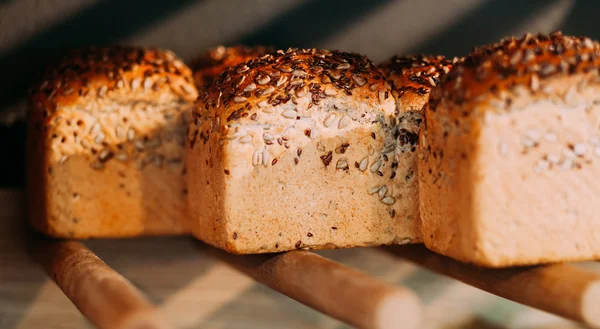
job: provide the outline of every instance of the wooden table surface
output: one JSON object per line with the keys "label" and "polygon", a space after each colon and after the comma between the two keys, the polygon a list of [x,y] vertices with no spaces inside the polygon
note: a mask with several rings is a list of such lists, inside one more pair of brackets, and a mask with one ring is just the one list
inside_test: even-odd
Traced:
{"label": "wooden table surface", "polygon": [[[258,284],[208,255],[203,244],[189,237],[171,238],[148,238],[124,240],[97,240],[84,243],[108,264],[127,278],[157,304],[177,328],[237,329],[274,328],[302,329],[307,328],[340,329],[348,326]],[[558,317],[511,302],[405,262],[378,248],[356,248],[357,249],[323,251],[318,253],[395,284],[401,284],[414,289],[425,305],[426,328],[441,329],[461,328],[466,329],[568,329],[581,327]],[[28,232],[23,212],[23,192],[16,190],[0,190],[0,329],[51,329],[92,328],[85,319],[55,285],[27,255],[24,242]],[[600,263],[586,263],[579,265],[600,271]]]}

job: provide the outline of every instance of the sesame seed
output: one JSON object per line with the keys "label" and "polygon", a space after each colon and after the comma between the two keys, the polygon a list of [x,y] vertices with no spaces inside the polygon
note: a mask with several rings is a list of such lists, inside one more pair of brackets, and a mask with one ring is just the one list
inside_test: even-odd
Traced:
{"label": "sesame seed", "polygon": [[68,158],[68,156],[65,155],[61,156],[61,157],[58,162],[60,164],[62,164],[66,162]]}
{"label": "sesame seed", "polygon": [[381,202],[388,205],[392,205],[396,202],[395,198],[391,197],[387,196],[389,197],[386,197],[382,199],[381,198]]}
{"label": "sesame seed", "polygon": [[324,122],[324,126],[326,127],[330,127],[334,122],[336,118],[336,115],[334,113],[330,113],[325,119]]}
{"label": "sesame seed", "polygon": [[298,115],[297,111],[293,110],[287,110],[283,112],[282,111],[282,116],[289,119],[295,119]]}
{"label": "sesame seed", "polygon": [[368,157],[365,157],[360,161],[359,166],[359,170],[361,171],[365,171],[368,165]]}
{"label": "sesame seed", "polygon": [[140,88],[139,87],[141,83],[141,82],[139,78],[136,78],[132,80],[131,85],[131,90],[134,91],[138,89],[136,88]]}

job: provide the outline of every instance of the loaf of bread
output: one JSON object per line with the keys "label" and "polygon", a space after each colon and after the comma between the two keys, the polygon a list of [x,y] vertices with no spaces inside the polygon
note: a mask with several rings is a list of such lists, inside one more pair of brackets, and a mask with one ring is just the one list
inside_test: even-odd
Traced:
{"label": "loaf of bread", "polygon": [[397,122],[395,102],[383,75],[367,58],[355,54],[333,51],[291,49],[255,59],[231,68],[219,77],[199,99],[189,131],[189,151],[187,159],[189,190],[190,227],[199,239],[234,253],[260,253],[299,249],[336,248],[411,242],[419,238],[415,218],[406,218],[415,205],[406,206],[402,188],[405,178],[396,175]]}
{"label": "loaf of bread", "polygon": [[[397,201],[402,203],[396,216],[408,223],[415,223],[415,228],[419,233],[420,223],[418,195],[417,156],[418,137],[424,108],[429,99],[430,92],[450,70],[454,61],[447,59],[442,56],[434,56],[418,55],[416,56],[395,56],[381,64],[379,68],[383,73],[392,90],[392,95],[396,103],[396,111],[397,121],[396,134],[397,146],[394,158],[396,163],[395,187],[401,196]],[[421,235],[417,234],[411,239],[413,243],[422,242]]]}
{"label": "loaf of bread", "polygon": [[186,231],[180,222],[184,214],[186,188],[185,179],[184,154],[187,128],[186,117],[197,95],[190,70],[169,51],[123,47],[93,48],[76,51],[46,73],[40,84],[32,90],[28,116],[28,184],[30,219],[35,228],[51,236],[75,238],[181,234]]}
{"label": "loaf of bread", "polygon": [[600,257],[600,220],[597,216],[600,204],[600,185],[593,182],[600,173],[600,133],[598,126],[600,115],[600,45],[587,38],[570,37],[555,33],[548,36],[525,35],[522,39],[509,38],[495,44],[477,49],[454,67],[445,80],[434,90],[425,114],[425,126],[421,134],[419,170],[422,229],[426,246],[432,250],[463,261],[489,267],[500,267],[564,261],[596,259]]}
{"label": "loaf of bread", "polygon": [[205,88],[211,83],[224,71],[228,68],[242,63],[265,54],[274,53],[276,49],[268,46],[255,46],[253,47],[242,45],[230,47],[219,46],[210,50],[201,56],[190,65],[193,71],[194,78],[197,88],[201,89]]}

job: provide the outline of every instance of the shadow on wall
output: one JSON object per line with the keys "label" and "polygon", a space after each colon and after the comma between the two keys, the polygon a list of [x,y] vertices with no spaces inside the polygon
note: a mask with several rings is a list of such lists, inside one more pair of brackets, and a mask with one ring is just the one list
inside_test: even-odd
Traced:
{"label": "shadow on wall", "polygon": [[505,0],[493,0],[482,6],[451,26],[447,28],[439,34],[422,43],[414,49],[414,53],[442,54],[456,56],[462,56],[471,51],[474,46],[479,46],[495,42],[506,36],[508,31],[515,26],[530,19],[537,12],[541,9],[552,5],[552,4],[563,0],[541,1],[514,1],[511,3]]}

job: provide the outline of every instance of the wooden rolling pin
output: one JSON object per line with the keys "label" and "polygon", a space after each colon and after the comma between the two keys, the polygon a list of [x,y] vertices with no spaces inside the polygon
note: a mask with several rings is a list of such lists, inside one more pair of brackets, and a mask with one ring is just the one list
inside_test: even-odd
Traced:
{"label": "wooden rolling pin", "polygon": [[32,251],[50,277],[52,277],[59,287],[80,311],[96,326],[101,329],[166,329],[171,328],[154,307],[131,283],[107,265],[91,251],[79,242],[69,241],[52,240],[42,237],[37,237],[32,247]]}
{"label": "wooden rolling pin", "polygon": [[488,269],[471,266],[431,252],[421,245],[392,246],[385,249],[394,254],[438,273],[443,274],[473,286],[504,298],[565,317],[577,321],[582,322],[591,327],[600,328],[600,274],[589,271],[565,264],[505,269]]}
{"label": "wooden rolling pin", "polygon": [[368,329],[419,328],[422,320],[421,304],[415,294],[406,288],[396,287],[308,251],[293,251],[279,254],[247,255],[233,255],[210,247],[210,249],[218,258],[258,281],[304,304],[358,328]]}

